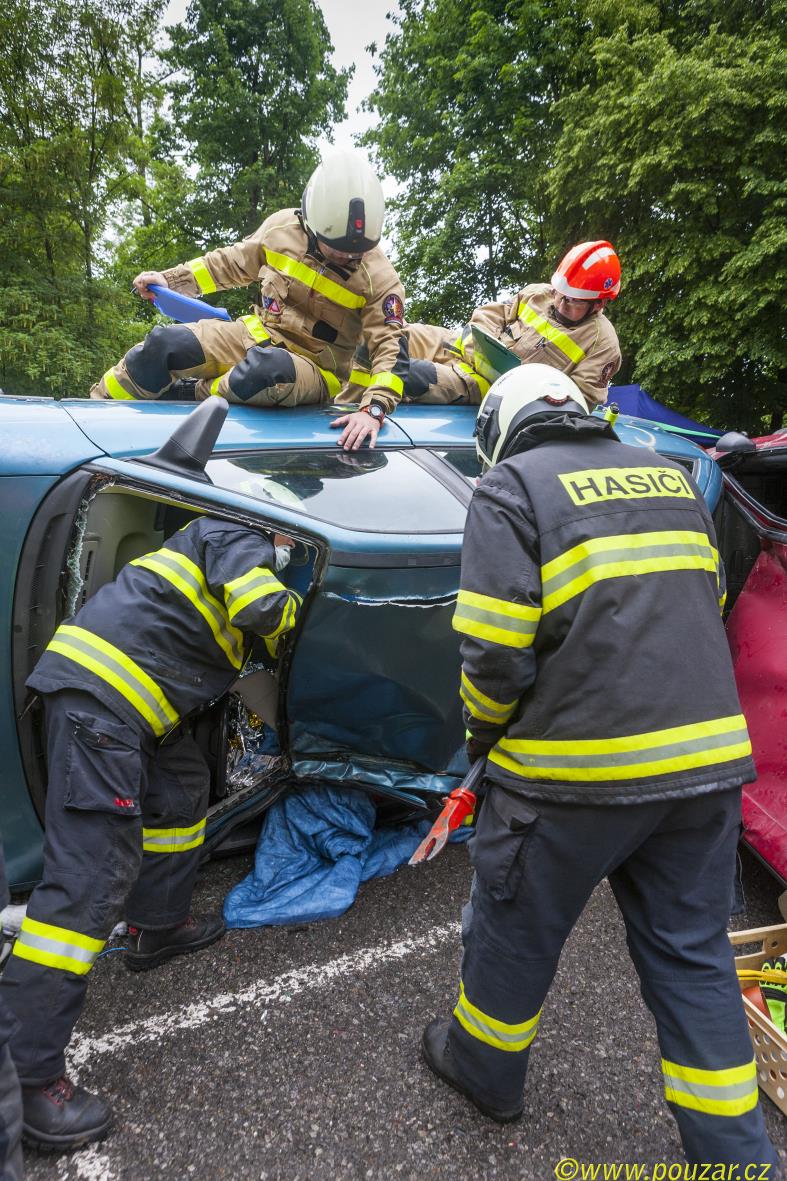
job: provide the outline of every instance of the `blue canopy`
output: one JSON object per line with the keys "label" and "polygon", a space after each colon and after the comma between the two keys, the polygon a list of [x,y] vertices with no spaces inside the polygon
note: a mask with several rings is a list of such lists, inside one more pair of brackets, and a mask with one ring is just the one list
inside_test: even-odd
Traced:
{"label": "blue canopy", "polygon": [[705,447],[713,446],[725,431],[713,429],[698,423],[663,405],[650,396],[640,385],[610,386],[608,402],[616,402],[622,413],[657,422],[666,429],[690,439],[699,445]]}

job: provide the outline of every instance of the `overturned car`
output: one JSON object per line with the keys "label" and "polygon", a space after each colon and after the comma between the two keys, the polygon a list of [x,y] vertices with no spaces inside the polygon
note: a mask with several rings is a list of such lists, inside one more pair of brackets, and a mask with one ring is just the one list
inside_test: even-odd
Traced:
{"label": "overturned car", "polygon": [[[206,851],[250,842],[267,807],[292,785],[334,784],[370,792],[382,818],[407,819],[429,811],[461,778],[464,735],[459,698],[459,643],[451,625],[458,584],[464,518],[479,470],[473,440],[475,411],[472,407],[404,406],[385,425],[375,450],[347,453],[337,448],[331,410],[231,408],[203,472],[188,449],[166,443],[188,415],[201,416],[191,403],[61,401],[0,398],[0,427],[3,437],[0,532],[5,557],[0,594],[0,733],[2,737],[3,838],[12,881],[19,889],[32,885],[40,872],[43,806],[47,779],[42,712],[24,684],[56,627],[132,559],[152,551],[197,514],[208,514],[292,536],[297,546],[282,579],[304,596],[299,621],[277,662],[248,668],[231,693],[201,714],[195,732],[213,771]],[[723,480],[718,467],[701,449],[650,424],[620,417],[616,429],[624,442],[654,449],[690,471],[712,510],[718,505]]]}

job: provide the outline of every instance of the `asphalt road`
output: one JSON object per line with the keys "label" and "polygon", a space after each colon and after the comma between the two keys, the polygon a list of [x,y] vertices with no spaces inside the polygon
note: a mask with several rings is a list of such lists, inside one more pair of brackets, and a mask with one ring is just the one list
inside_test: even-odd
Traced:
{"label": "asphalt road", "polygon": [[[534,1043],[523,1121],[505,1128],[492,1123],[433,1077],[419,1060],[418,1043],[424,1023],[454,1006],[459,958],[458,915],[470,885],[466,848],[454,845],[431,865],[366,884],[352,910],[338,920],[303,927],[234,931],[212,949],[141,975],[127,972],[120,952],[102,957],[93,970],[86,1008],[74,1040],[71,1068],[80,1082],[107,1095],[116,1110],[116,1131],[103,1144],[65,1156],[26,1154],[30,1181],[147,1181],[152,1178],[311,1181],[366,1179],[548,1181],[562,1156],[582,1162],[672,1163],[683,1161],[673,1121],[664,1103],[654,1025],[642,1002],[612,895],[605,883],[597,890],[568,943]],[[743,857],[747,910],[734,926],[751,927],[779,921],[776,884],[750,857]],[[198,885],[194,909],[218,906],[229,887],[248,871],[251,858],[237,857],[208,865]],[[767,1129],[787,1161],[787,1120],[763,1097]]]}

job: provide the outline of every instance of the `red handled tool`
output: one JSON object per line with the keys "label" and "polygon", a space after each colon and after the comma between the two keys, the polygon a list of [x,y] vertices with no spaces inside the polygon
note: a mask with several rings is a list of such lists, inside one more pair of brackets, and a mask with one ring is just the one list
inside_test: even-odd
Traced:
{"label": "red handled tool", "polygon": [[453,790],[446,798],[441,812],[427,835],[411,857],[408,864],[412,866],[433,859],[444,847],[451,832],[458,828],[475,812],[477,800],[474,790],[482,780],[486,766],[486,757],[481,757],[475,761],[459,787]]}

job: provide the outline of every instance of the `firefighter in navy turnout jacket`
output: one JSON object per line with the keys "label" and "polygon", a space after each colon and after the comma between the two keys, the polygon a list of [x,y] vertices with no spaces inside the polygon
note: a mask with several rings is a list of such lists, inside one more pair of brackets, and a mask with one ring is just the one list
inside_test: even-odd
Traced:
{"label": "firefighter in navy turnout jacket", "polygon": [[467,522],[454,627],[461,635],[461,685],[471,760],[488,753],[484,796],[471,852],[475,873],[457,1003],[450,1020],[435,1020],[425,1029],[421,1049],[430,1068],[492,1118],[504,1123],[521,1116],[529,1052],[564,942],[596,885],[607,876],[626,925],[628,945],[658,1031],[665,1093],[690,1163],[778,1164],[759,1110],[755,1062],[726,930],[740,821],[741,784],[756,777],[720,614],[725,582],[709,512],[685,470],[645,449],[623,445],[603,417],[593,417],[572,379],[545,366],[528,365],[495,381],[479,414],[476,446],[488,469],[473,496]]}
{"label": "firefighter in navy turnout jacket", "polygon": [[224,695],[236,680],[257,636],[274,659],[280,639],[294,624],[300,600],[280,582],[273,570],[283,559],[268,537],[237,524],[200,516],[172,536],[159,550],[134,559],[57,629],[27,684],[43,695],[47,730],[49,779],[47,796],[43,879],[31,896],[23,924],[0,984],[0,996],[21,1023],[10,1044],[23,1089],[26,1138],[49,1148],[68,1148],[104,1136],[112,1123],[110,1105],[65,1079],[64,1052],[83,1004],[89,971],[121,916],[129,921],[127,967],[151,969],[172,956],[205,948],[225,933],[221,916],[191,916],[190,902],[205,834],[209,771],[185,718]]}
{"label": "firefighter in navy turnout jacket", "polygon": [[156,327],[91,389],[92,398],[126,399],[159,398],[179,378],[197,378],[196,398],[219,394],[230,402],[269,407],[334,401],[349,377],[354,350],[363,336],[370,355],[369,376],[358,410],[339,417],[331,425],[344,428],[339,443],[348,449],[357,449],[368,436],[372,447],[385,418],[399,403],[408,367],[406,339],[403,332],[404,290],[396,271],[378,245],[383,229],[384,199],[379,180],[363,156],[352,150],[333,150],[314,172],[304,191],[301,208],[274,212],[250,237],[161,272],[145,270],[133,282],[142,297],[152,300],[149,284],[158,284],[195,297],[259,282],[259,300],[252,313],[231,322],[210,318],[187,324]]}
{"label": "firefighter in navy turnout jacket", "polygon": [[[472,333],[472,324],[488,332],[525,364],[544,363],[570,375],[590,403],[603,404],[607,399],[609,382],[622,364],[616,331],[604,314],[605,302],[616,298],[620,289],[621,268],[615,249],[604,240],[575,245],[559,263],[550,283],[528,284],[510,299],[478,307],[459,333],[432,324],[416,323],[406,325],[411,363],[404,383],[403,400],[433,404],[480,404],[489,389],[490,381],[478,371]],[[363,343],[359,348],[348,385],[342,392],[340,401],[358,401],[371,379]]]}

